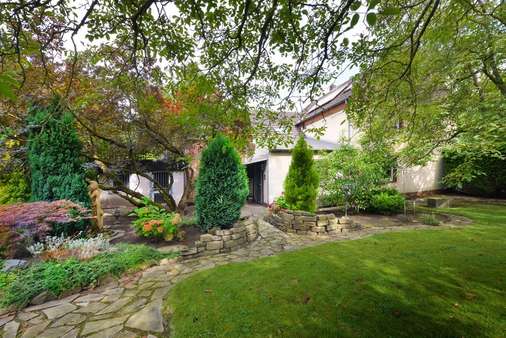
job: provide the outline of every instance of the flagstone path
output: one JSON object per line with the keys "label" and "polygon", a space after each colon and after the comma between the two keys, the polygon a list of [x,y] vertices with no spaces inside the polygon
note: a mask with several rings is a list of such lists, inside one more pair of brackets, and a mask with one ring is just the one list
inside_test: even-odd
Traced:
{"label": "flagstone path", "polygon": [[3,325],[3,338],[30,337],[49,338],[55,337],[68,338],[82,337],[95,338],[118,337],[124,338],[170,336],[170,326],[162,314],[163,300],[173,285],[195,272],[234,262],[240,262],[312,245],[330,241],[356,239],[365,237],[376,233],[429,227],[431,226],[417,226],[370,228],[358,231],[343,233],[336,237],[322,237],[314,238],[285,233],[260,219],[259,224],[259,238],[248,246],[229,253],[191,259],[182,261],[177,259],[164,259],[157,265],[135,274],[126,276],[118,281],[111,281],[102,286],[86,292],[77,293],[62,299],[28,307],[17,313],[0,316],[0,329]]}

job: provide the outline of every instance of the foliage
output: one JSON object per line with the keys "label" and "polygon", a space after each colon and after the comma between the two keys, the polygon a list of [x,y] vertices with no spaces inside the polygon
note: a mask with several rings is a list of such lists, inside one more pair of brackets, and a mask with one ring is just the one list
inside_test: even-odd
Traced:
{"label": "foliage", "polygon": [[429,225],[436,226],[440,225],[440,222],[433,212],[432,214],[424,214],[421,219],[421,222],[424,224]]}
{"label": "foliage", "polygon": [[[0,290],[6,289],[8,285],[14,281],[16,277],[15,273],[11,272],[4,272],[0,270]],[[3,267],[3,263],[4,262],[0,261],[0,267]]]}
{"label": "foliage", "polygon": [[393,189],[381,189],[376,191],[371,195],[370,200],[366,208],[368,211],[375,212],[382,214],[394,214],[402,211],[404,207],[405,197],[398,192],[397,190]]}
{"label": "foliage", "polygon": [[73,224],[81,222],[83,218],[89,215],[89,210],[82,207],[78,204],[65,200],[60,200],[51,202],[46,201],[27,203],[23,203],[0,206],[0,246],[3,250],[5,255],[10,255],[15,246],[20,245],[27,245],[33,240],[41,240],[48,234],[53,233],[57,234],[67,232],[66,230],[75,228]]}
{"label": "foliage", "polygon": [[176,234],[177,230],[177,224],[181,221],[181,217],[176,213],[167,212],[166,210],[155,205],[147,198],[142,201],[146,206],[135,208],[131,214],[137,216],[137,218],[132,224],[137,234],[143,237],[150,238],[162,238],[168,241],[172,240]]}
{"label": "foliage", "polygon": [[50,201],[65,199],[78,203],[86,207],[90,207],[90,202],[81,159],[81,144],[77,135],[72,115],[68,112],[64,112],[57,98],[47,107],[37,106],[32,107],[29,123],[32,129],[29,137],[28,148],[28,157],[31,175],[31,186],[32,200],[37,201],[41,200]]}
{"label": "foliage", "polygon": [[[484,204],[479,202],[442,211],[461,214],[473,220],[473,226],[465,226],[458,229],[412,230],[384,233],[357,240],[339,241],[306,248],[247,262],[216,267],[191,276],[172,288],[165,303],[176,337],[220,336],[237,337],[248,336],[252,332],[259,337],[427,337],[501,337],[506,329],[504,318],[506,302],[504,286],[504,265],[506,254],[504,249],[506,209],[504,204]],[[243,290],[255,290],[254,294]]]}
{"label": "foliage", "polygon": [[487,153],[481,152],[477,149],[470,149],[470,147],[459,147],[459,145],[448,148],[443,151],[443,156],[445,167],[445,175],[443,179],[444,186],[469,194],[491,197],[506,197],[506,142],[495,151],[497,152]]}
{"label": "foliage", "polygon": [[316,200],[319,181],[319,177],[314,165],[313,152],[305,140],[304,136],[300,136],[295,146],[292,151],[292,158],[284,184],[284,196],[289,208],[295,210],[302,210],[312,212],[316,212]]}
{"label": "foliage", "polygon": [[276,206],[282,209],[289,209],[289,205],[284,195],[275,198],[274,202]]}
{"label": "foliage", "polygon": [[204,232],[213,227],[229,228],[239,219],[241,210],[246,201],[248,193],[248,180],[245,168],[241,163],[239,155],[232,145],[228,138],[220,134],[213,139],[202,153],[200,162],[199,175],[197,180],[196,189],[195,209],[198,222]]}
{"label": "foliage", "polygon": [[99,234],[95,237],[79,237],[74,238],[70,237],[64,237],[63,234],[60,236],[48,236],[41,242],[36,242],[26,248],[29,250],[32,255],[41,257],[44,260],[49,260],[53,259],[58,260],[62,260],[71,257],[81,260],[89,259],[104,251],[108,251],[110,248],[109,240],[102,235],[104,234]]}
{"label": "foliage", "polygon": [[27,201],[30,197],[30,189],[24,175],[21,171],[15,171],[0,176],[0,204],[9,204]]}
{"label": "foliage", "polygon": [[12,128],[1,126],[0,122],[0,204],[8,204],[27,201],[30,196],[30,191],[26,170],[22,165],[26,162],[22,152],[18,151],[21,144],[18,140],[13,139],[14,133]]}
{"label": "foliage", "polygon": [[14,305],[18,307],[23,307],[34,297],[45,291],[57,297],[66,291],[95,285],[103,278],[109,275],[118,276],[127,271],[140,268],[141,266],[153,264],[166,256],[154,249],[141,245],[129,245],[123,244],[117,246],[116,250],[100,254],[88,260],[82,261],[73,258],[62,261],[50,261],[35,263],[23,270],[17,270],[15,279],[7,282],[8,286],[0,290],[1,306],[7,306]]}
{"label": "foliage", "polygon": [[[375,23],[377,1],[370,1],[363,11],[357,12],[361,2],[353,0],[328,2],[323,5],[300,2],[271,1],[267,3],[238,3],[230,0],[215,2],[210,6],[206,3],[175,2],[172,9],[177,12],[176,16],[166,9],[161,1],[124,3],[93,1],[82,5],[76,0],[53,3],[30,0],[23,6],[13,2],[0,7],[0,21],[6,23],[1,29],[1,54],[20,64],[16,69],[19,77],[23,74],[25,58],[35,59],[51,70],[47,63],[50,54],[56,60],[73,52],[65,49],[68,36],[86,32],[85,37],[79,41],[83,44],[82,49],[92,49],[97,41],[107,41],[108,49],[94,57],[93,68],[98,69],[121,53],[125,54],[123,64],[110,74],[111,82],[129,72],[141,76],[146,74],[155,63],[168,64],[167,72],[174,73],[192,63],[199,62],[211,77],[222,79],[221,92],[232,97],[250,95],[264,109],[274,112],[278,109],[269,109],[273,102],[294,103],[287,100],[279,100],[280,96],[273,88],[289,93],[305,89],[315,90],[327,80],[339,74],[341,63],[345,61],[345,52],[351,41],[343,35],[357,26],[361,17],[371,26]],[[68,71],[75,71],[75,60],[69,58]],[[91,70],[87,67],[83,73]]]}
{"label": "foliage", "polygon": [[[387,0],[380,3],[379,11],[389,8],[402,8],[397,14],[381,16],[368,37],[357,42],[354,46],[351,56],[361,72],[354,80],[352,97],[347,112],[354,124],[363,130],[366,141],[374,146],[385,142],[397,150],[400,162],[407,165],[424,164],[434,156],[445,146],[458,146],[462,151],[489,156],[497,152],[506,137],[506,77],[506,36],[504,31],[505,15],[503,4],[499,1],[407,1]],[[468,167],[460,166],[455,168],[455,175],[469,176]]]}
{"label": "foliage", "polygon": [[330,153],[317,162],[321,179],[320,184],[321,194],[335,205],[342,205],[346,201],[357,210],[365,209],[368,205],[372,192],[386,183],[386,172],[383,167],[372,158],[366,152],[356,149],[349,145],[343,145],[338,149]]}
{"label": "foliage", "polygon": [[[194,65],[169,77],[160,78],[161,70],[155,67],[141,77],[136,73],[125,73],[114,81],[110,81],[110,74],[116,72],[117,67],[123,67],[130,53],[118,53],[117,58],[92,72],[87,72],[79,77],[79,86],[75,90],[87,89],[69,103],[76,111],[83,129],[85,153],[93,157],[102,169],[100,175],[108,180],[102,184],[102,189],[122,191],[129,201],[138,206],[142,205],[142,195],[123,185],[118,178],[117,168],[128,168],[130,173],[142,175],[158,189],[166,207],[169,211],[183,210],[188,203],[193,202],[197,160],[203,147],[216,133],[220,132],[228,136],[241,153],[249,152],[252,135],[249,109],[242,97],[230,97],[221,92],[218,81],[207,76]],[[145,159],[159,159],[163,158],[170,177],[173,171],[184,171],[186,185],[182,197],[177,204],[169,189],[160,189],[155,179],[146,174]],[[83,69],[94,69],[94,59],[96,54],[107,53],[107,51],[98,50],[81,53],[80,59]],[[129,109],[125,109],[124,100],[130,102]],[[97,101],[106,103],[97,107]],[[102,114],[102,109],[108,110],[108,114]]]}

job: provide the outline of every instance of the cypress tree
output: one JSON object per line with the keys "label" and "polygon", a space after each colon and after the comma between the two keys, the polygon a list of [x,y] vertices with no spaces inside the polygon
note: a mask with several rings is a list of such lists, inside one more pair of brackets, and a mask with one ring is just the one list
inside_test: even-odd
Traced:
{"label": "cypress tree", "polygon": [[312,212],[316,212],[316,205],[317,191],[319,183],[319,177],[314,164],[313,155],[313,151],[308,145],[303,136],[300,136],[292,152],[292,159],[287,176],[284,183],[284,192],[286,201],[291,209],[307,211]]}
{"label": "cypress tree", "polygon": [[202,153],[200,162],[199,175],[196,184],[196,198],[195,203],[197,220],[201,228],[205,231],[213,227],[229,228],[239,219],[242,206],[244,205],[249,191],[247,175],[244,167],[241,162],[239,155],[230,142],[228,138],[219,135],[211,141],[206,149]]}
{"label": "cypress tree", "polygon": [[42,200],[51,201],[65,199],[78,203],[86,207],[90,207],[90,202],[81,155],[82,147],[76,131],[73,116],[62,109],[59,99],[55,99],[52,103],[46,106],[32,106],[29,116],[29,123],[31,130],[28,142],[28,159],[31,175],[31,200],[36,201]]}

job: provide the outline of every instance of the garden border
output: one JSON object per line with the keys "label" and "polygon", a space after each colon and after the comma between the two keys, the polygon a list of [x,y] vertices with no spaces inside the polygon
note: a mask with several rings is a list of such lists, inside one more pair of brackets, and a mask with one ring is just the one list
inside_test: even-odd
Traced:
{"label": "garden border", "polygon": [[317,214],[304,211],[297,211],[285,209],[281,209],[272,212],[271,214],[265,217],[266,221],[283,231],[289,233],[294,233],[302,235],[314,235],[312,236],[325,235],[334,236],[340,233],[361,228],[359,224],[354,224],[350,218],[346,217],[337,218],[335,214],[329,213]]}
{"label": "garden border", "polygon": [[200,239],[195,242],[195,246],[182,251],[181,256],[185,259],[193,258],[203,256],[208,256],[223,253],[231,252],[257,239],[259,234],[257,221],[250,217],[238,221],[229,229],[218,229],[216,228],[210,229],[208,233],[200,235]]}

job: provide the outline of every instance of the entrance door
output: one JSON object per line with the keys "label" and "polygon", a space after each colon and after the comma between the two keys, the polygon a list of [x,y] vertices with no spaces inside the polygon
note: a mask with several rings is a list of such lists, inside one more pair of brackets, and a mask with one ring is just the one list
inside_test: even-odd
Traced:
{"label": "entrance door", "polygon": [[264,174],[266,165],[266,161],[261,161],[263,162],[259,162],[247,165],[247,171],[249,182],[249,195],[248,200],[253,203],[262,204],[264,203],[263,193],[264,183]]}

